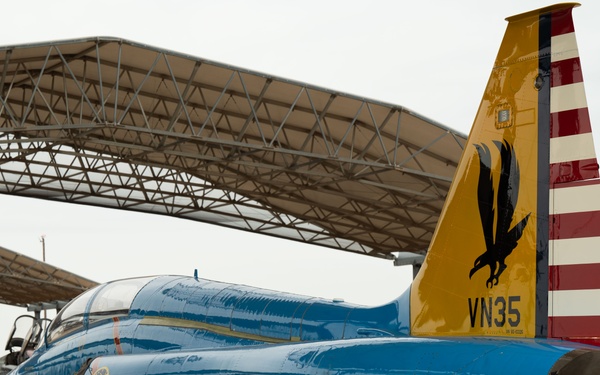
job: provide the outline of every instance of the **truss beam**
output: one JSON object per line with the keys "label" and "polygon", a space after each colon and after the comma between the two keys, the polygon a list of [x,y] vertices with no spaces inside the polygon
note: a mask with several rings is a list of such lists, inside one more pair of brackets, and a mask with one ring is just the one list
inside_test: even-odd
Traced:
{"label": "truss beam", "polygon": [[464,144],[465,136],[401,107],[341,93],[117,39],[95,38],[79,40],[0,48],[0,193],[164,214],[380,257],[393,258],[399,251],[422,252],[427,248]]}

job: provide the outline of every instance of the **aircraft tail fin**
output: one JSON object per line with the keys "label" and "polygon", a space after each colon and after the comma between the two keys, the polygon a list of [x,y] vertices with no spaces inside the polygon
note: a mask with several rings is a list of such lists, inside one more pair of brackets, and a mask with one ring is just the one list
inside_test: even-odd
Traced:
{"label": "aircraft tail fin", "polygon": [[411,334],[416,335],[460,335],[526,337],[557,337],[575,340],[600,336],[600,276],[600,209],[598,169],[571,12],[577,3],[556,5],[508,18],[508,26],[487,86],[425,261],[411,288]]}

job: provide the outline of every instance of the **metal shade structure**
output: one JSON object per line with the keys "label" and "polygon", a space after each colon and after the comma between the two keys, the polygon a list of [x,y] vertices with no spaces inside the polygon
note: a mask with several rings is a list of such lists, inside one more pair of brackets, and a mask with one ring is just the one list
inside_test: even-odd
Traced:
{"label": "metal shade structure", "polygon": [[25,307],[35,304],[46,303],[69,302],[72,298],[99,284],[95,282],[48,264],[4,248],[0,246],[0,303]]}
{"label": "metal shade structure", "polygon": [[120,39],[101,37],[0,48],[0,193],[173,216],[394,260],[396,252],[425,252],[431,238],[465,142],[465,136],[402,107],[350,95]]}

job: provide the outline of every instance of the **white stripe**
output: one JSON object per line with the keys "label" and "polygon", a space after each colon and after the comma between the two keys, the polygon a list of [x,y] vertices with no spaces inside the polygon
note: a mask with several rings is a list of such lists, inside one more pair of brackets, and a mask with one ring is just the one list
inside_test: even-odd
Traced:
{"label": "white stripe", "polygon": [[551,61],[553,62],[579,57],[579,55],[574,31],[573,33],[562,34],[551,38]]}
{"label": "white stripe", "polygon": [[583,160],[596,158],[592,133],[584,133],[575,135],[562,137],[552,138],[550,140],[550,163],[556,163]]}
{"label": "white stripe", "polygon": [[587,237],[585,238],[578,238],[554,240],[550,240],[549,247],[550,247],[549,256],[549,265],[554,266],[582,264],[591,264],[600,263],[600,237]]}
{"label": "white stripe", "polygon": [[585,185],[570,187],[555,189],[550,189],[550,214],[556,214],[591,211],[600,211],[600,184],[593,184],[589,185]]}
{"label": "white stripe", "polygon": [[551,102],[550,105],[550,109],[551,113],[555,113],[575,109],[588,107],[583,82],[580,82],[571,84],[558,86],[551,88],[550,97]]}
{"label": "white stripe", "polygon": [[600,290],[596,289],[592,290],[572,290],[550,291],[549,294],[549,316],[600,316]]}

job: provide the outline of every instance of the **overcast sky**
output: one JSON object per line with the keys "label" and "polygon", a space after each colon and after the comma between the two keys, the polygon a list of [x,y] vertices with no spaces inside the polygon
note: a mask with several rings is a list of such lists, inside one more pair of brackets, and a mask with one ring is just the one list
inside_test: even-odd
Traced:
{"label": "overcast sky", "polygon": [[[496,1],[322,1],[203,1],[195,0],[147,1],[13,1],[4,3],[0,46],[92,36],[115,36],[236,66],[407,107],[447,126],[468,134],[506,26],[505,17],[552,4],[545,1],[514,0]],[[412,274],[410,267],[394,267],[390,262],[221,228],[190,221],[0,195],[0,245],[36,258],[41,258],[40,235],[46,235],[47,262],[100,282],[117,278],[154,274],[192,274],[197,267],[201,277],[329,298],[337,297],[363,304],[378,304],[391,300],[407,288]],[[599,27],[600,1],[584,0],[583,6],[573,11],[592,123],[600,121],[600,74]],[[21,313],[22,309],[0,309],[0,346],[14,314]]]}

